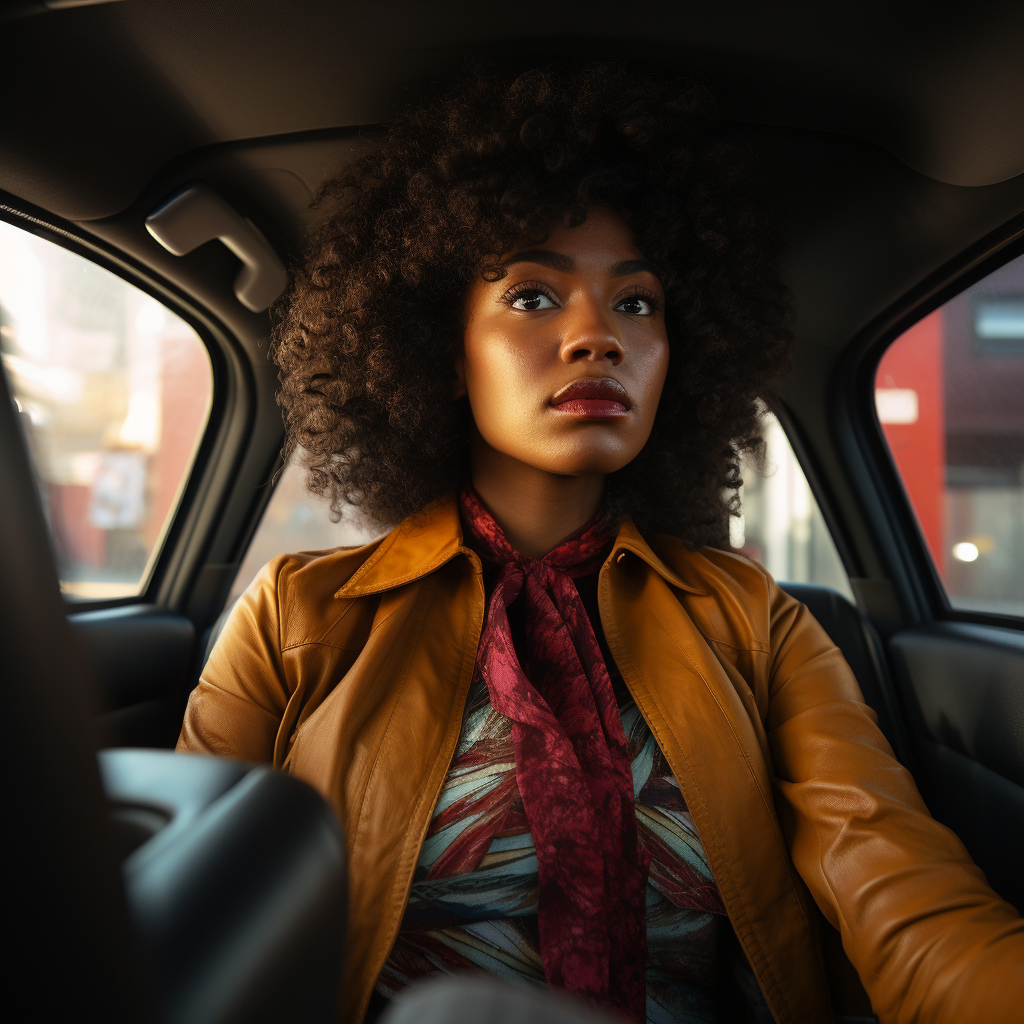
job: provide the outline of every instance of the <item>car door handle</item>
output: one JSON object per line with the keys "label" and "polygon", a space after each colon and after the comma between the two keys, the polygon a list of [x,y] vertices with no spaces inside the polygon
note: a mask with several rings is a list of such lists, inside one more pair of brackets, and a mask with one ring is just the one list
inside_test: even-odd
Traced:
{"label": "car door handle", "polygon": [[288,283],[288,275],[282,262],[258,228],[249,220],[243,217],[208,185],[194,182],[172,196],[151,213],[145,220],[146,229],[163,247],[176,256],[183,256],[208,241],[219,239],[244,265],[234,281],[234,291],[239,301],[252,312],[263,312],[284,291]]}

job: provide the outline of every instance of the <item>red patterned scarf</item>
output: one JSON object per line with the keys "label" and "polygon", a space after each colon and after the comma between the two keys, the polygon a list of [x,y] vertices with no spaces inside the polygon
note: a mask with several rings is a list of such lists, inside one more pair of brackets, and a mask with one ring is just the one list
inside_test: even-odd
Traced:
{"label": "red patterned scarf", "polygon": [[[461,512],[472,546],[499,571],[489,600],[475,667],[486,682],[494,708],[511,720],[518,785],[537,853],[539,884],[538,907],[540,949],[547,982],[601,1005],[617,1008],[639,1023],[646,1020],[646,927],[645,908],[648,856],[638,845],[632,775],[626,741],[607,666],[572,579],[596,572],[606,556],[612,539],[593,521],[539,560],[518,555],[471,488],[460,494]],[[515,600],[524,603],[524,661],[521,665],[513,644],[507,609]]]}

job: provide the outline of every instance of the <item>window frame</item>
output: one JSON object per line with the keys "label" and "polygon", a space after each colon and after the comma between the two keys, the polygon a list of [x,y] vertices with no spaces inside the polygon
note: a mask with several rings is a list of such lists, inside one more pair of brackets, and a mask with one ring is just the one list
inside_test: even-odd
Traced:
{"label": "window frame", "polygon": [[[894,584],[926,611],[931,619],[1002,627],[1024,632],[1024,616],[953,608],[925,540],[917,514],[879,420],[874,394],[878,368],[887,350],[912,326],[958,295],[1024,253],[1024,213],[1020,214],[943,266],[861,332],[860,340],[850,345],[855,363],[849,378],[852,388],[848,409],[852,412],[851,425],[881,505],[880,509],[893,542],[891,550],[883,552],[884,560],[899,566],[901,579],[893,579]],[[868,510],[869,518],[878,519],[878,514]]]}
{"label": "window frame", "polygon": [[14,205],[4,196],[0,201],[0,220],[54,244],[102,268],[152,298],[188,324],[205,348],[211,367],[211,400],[209,413],[190,466],[180,488],[178,501],[147,561],[147,572],[137,594],[125,597],[96,599],[75,599],[61,593],[66,612],[71,614],[157,603],[169,572],[173,571],[176,551],[197,498],[205,488],[208,471],[217,459],[224,426],[230,411],[223,398],[231,389],[231,373],[225,353],[225,332],[211,316],[198,308],[173,286],[163,281],[125,254],[112,251],[75,232],[72,225],[65,225]]}

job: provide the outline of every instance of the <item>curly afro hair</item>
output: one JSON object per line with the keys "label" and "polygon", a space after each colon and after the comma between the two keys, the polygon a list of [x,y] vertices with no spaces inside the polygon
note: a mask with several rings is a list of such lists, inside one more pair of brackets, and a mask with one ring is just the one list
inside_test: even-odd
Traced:
{"label": "curly afro hair", "polygon": [[299,450],[311,492],[329,496],[335,517],[354,503],[383,525],[395,523],[458,487],[468,476],[471,421],[466,398],[453,400],[454,361],[462,346],[462,305],[469,286],[501,254],[544,241],[554,223],[579,224],[593,205],[611,208],[624,218],[645,257],[661,269],[671,364],[651,437],[635,461],[607,478],[604,514],[609,526],[631,517],[640,529],[673,533],[692,548],[725,542],[729,514],[737,512],[740,456],[764,454],[759,415],[791,357],[787,294],[778,274],[778,245],[740,152],[721,137],[712,103],[700,83],[662,81],[616,64],[528,71],[513,77],[478,68],[449,92],[395,119],[374,149],[320,187],[317,203],[327,214],[276,313],[272,352],[282,375],[279,396],[287,422],[286,458]]}

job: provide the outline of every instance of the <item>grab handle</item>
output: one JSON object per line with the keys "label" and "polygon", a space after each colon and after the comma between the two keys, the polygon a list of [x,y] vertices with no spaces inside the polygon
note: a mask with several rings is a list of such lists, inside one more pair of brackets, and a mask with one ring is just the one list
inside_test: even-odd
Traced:
{"label": "grab handle", "polygon": [[145,220],[146,229],[163,247],[176,256],[183,256],[209,240],[218,239],[244,264],[233,283],[237,299],[252,312],[264,311],[287,287],[288,275],[282,262],[260,231],[252,222],[242,216],[219,195],[206,185],[198,183],[188,186],[158,207]]}

